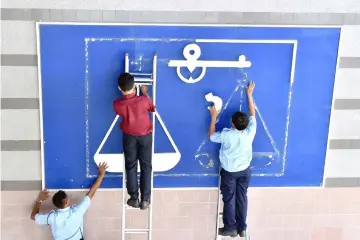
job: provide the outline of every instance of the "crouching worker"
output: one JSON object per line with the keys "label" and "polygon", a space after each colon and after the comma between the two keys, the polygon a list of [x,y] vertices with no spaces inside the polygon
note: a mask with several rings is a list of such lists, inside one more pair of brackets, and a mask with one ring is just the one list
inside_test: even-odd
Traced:
{"label": "crouching worker", "polygon": [[52,240],[84,240],[83,222],[83,218],[85,213],[90,206],[90,202],[95,193],[100,186],[105,175],[107,166],[104,162],[99,165],[99,176],[90,189],[80,204],[76,205],[70,206],[70,200],[68,196],[65,192],[61,190],[55,193],[52,198],[53,203],[58,209],[47,213],[39,213],[40,208],[42,202],[46,200],[49,196],[49,192],[45,189],[40,192],[32,211],[31,215],[31,219],[36,221],[40,225],[50,225],[52,233]]}
{"label": "crouching worker", "polygon": [[210,108],[211,118],[211,122],[209,130],[209,137],[212,142],[221,143],[219,157],[222,168],[220,172],[221,181],[220,188],[223,198],[224,205],[223,212],[223,219],[224,227],[219,229],[219,235],[235,237],[239,235],[244,238],[247,226],[246,222],[248,201],[247,198],[247,191],[251,174],[250,165],[252,158],[252,145],[256,131],[256,127],[255,108],[252,96],[255,84],[251,81],[247,89],[247,93],[249,108],[249,117],[244,112],[235,112],[232,116],[231,122],[232,128],[229,129],[225,128],[220,132],[215,132],[215,124],[218,113],[215,107]]}

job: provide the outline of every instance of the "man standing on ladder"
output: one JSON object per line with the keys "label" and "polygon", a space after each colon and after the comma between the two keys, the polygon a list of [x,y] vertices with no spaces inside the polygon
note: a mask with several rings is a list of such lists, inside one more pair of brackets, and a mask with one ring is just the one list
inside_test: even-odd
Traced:
{"label": "man standing on ladder", "polygon": [[[149,112],[155,112],[155,108],[148,94],[148,90],[147,86],[141,86],[142,96],[137,96],[136,94],[134,77],[128,73],[122,73],[118,79],[118,87],[124,96],[114,101],[113,105],[115,113],[119,115],[122,119],[120,127],[123,132],[123,148],[125,159],[126,180],[127,190],[130,197],[127,202],[127,205],[144,210],[148,208],[150,203],[152,170],[152,123],[149,117]],[[139,159],[141,172],[140,177],[140,181],[141,203],[139,203],[139,190],[137,176],[138,161]]]}
{"label": "man standing on ladder", "polygon": [[240,237],[245,237],[247,225],[246,221],[248,200],[247,202],[247,191],[251,174],[250,165],[252,158],[252,145],[256,132],[256,128],[255,107],[252,96],[255,85],[252,80],[247,89],[247,93],[249,108],[249,117],[244,112],[236,112],[231,116],[232,128],[228,129],[226,128],[219,132],[215,132],[215,125],[218,112],[214,106],[210,108],[211,118],[211,123],[209,129],[209,137],[212,142],[221,143],[219,157],[222,168],[220,172],[221,181],[220,188],[224,203],[223,218],[224,227],[219,229],[219,235],[236,237],[239,233]]}

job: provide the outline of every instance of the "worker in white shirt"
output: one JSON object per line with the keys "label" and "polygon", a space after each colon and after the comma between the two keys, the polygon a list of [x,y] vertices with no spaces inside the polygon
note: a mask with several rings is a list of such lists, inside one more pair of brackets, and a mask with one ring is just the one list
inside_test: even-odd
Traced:
{"label": "worker in white shirt", "polygon": [[83,218],[85,213],[89,208],[91,199],[94,195],[97,190],[100,186],[105,175],[107,167],[106,163],[100,163],[99,168],[99,175],[97,179],[92,186],[80,204],[76,205],[70,206],[70,200],[68,196],[65,192],[61,190],[54,194],[52,198],[53,203],[57,209],[52,211],[48,213],[39,213],[42,201],[46,200],[49,196],[49,192],[45,189],[40,192],[31,214],[31,219],[36,221],[40,225],[50,225],[52,233],[52,240],[80,240],[84,239],[83,222]]}

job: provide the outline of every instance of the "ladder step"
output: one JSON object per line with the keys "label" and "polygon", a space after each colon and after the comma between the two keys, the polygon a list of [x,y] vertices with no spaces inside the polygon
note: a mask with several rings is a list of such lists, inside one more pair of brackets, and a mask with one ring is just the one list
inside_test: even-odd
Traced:
{"label": "ladder step", "polygon": [[223,213],[219,213],[219,217],[222,217],[223,215]]}
{"label": "ladder step", "polygon": [[149,229],[125,229],[125,233],[136,234],[145,234],[149,232]]}
{"label": "ladder step", "polygon": [[151,85],[153,84],[149,83],[143,83],[135,82],[135,86],[146,85],[152,86]]}
{"label": "ladder step", "polygon": [[126,204],[124,204],[124,208],[127,210],[138,210],[145,211],[149,210],[152,206],[151,203],[147,209],[143,210],[139,208],[135,208]]}
{"label": "ladder step", "polygon": [[139,208],[135,208],[131,206],[127,205],[126,205],[123,207],[127,210],[136,210],[137,211],[142,209]]}
{"label": "ladder step", "polygon": [[151,78],[139,78],[135,77],[134,80],[136,82],[153,82],[153,79]]}
{"label": "ladder step", "polygon": [[151,73],[142,73],[130,72],[131,75],[136,76],[136,75],[139,76],[150,76],[153,74]]}

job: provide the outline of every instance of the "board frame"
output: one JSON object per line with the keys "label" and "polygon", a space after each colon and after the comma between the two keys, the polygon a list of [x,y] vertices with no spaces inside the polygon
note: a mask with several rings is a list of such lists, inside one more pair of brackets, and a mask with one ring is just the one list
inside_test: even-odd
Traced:
{"label": "board frame", "polygon": [[[339,51],[342,33],[342,25],[265,25],[237,24],[195,24],[151,23],[111,23],[89,22],[36,22],[36,27],[37,65],[39,96],[40,131],[41,151],[40,149],[41,167],[42,189],[45,189],[45,164],[44,141],[43,115],[42,98],[42,87],[41,64],[40,39],[40,25],[63,25],[86,26],[178,26],[201,27],[231,27],[268,28],[340,28],[340,33],[339,46],[338,46],[335,72],[334,87],[336,84],[336,79],[339,67]],[[231,40],[240,43],[272,43],[274,44],[279,43],[294,44],[290,78],[290,83],[292,84],[294,80],[297,48],[297,40]],[[324,182],[326,178],[326,171],[327,163],[326,165],[327,154],[329,147],[329,133],[327,139],[327,144],[325,156],[324,168],[322,184],[321,186],[302,187],[301,186],[295,187],[255,187],[258,189],[280,189],[317,188],[324,188]],[[165,190],[210,190],[219,189],[216,187],[187,187],[165,188],[158,188],[154,187],[154,189]],[[100,188],[99,191],[108,191],[121,190],[124,188]],[[331,118],[334,102],[334,91],[333,89],[330,117]],[[66,189],[66,191],[84,191],[84,189]],[[285,167],[285,162],[283,162],[283,170]],[[329,130],[331,123],[329,120]],[[51,190],[59,190],[57,189],[48,189]],[[225,39],[217,39],[220,40],[227,40]]]}

